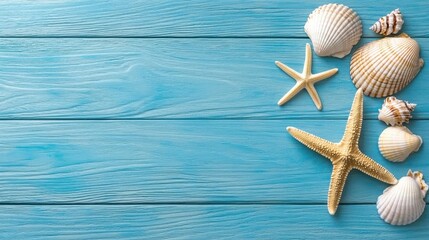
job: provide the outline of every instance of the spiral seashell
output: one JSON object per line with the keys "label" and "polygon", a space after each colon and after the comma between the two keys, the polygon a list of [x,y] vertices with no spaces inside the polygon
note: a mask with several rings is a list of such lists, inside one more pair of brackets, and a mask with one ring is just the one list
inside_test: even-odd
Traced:
{"label": "spiral seashell", "polygon": [[387,127],[381,134],[378,142],[380,153],[388,160],[395,162],[401,162],[405,160],[412,152],[417,152],[422,144],[423,142],[421,137],[412,133],[409,129],[404,126]]}
{"label": "spiral seashell", "polygon": [[350,53],[353,46],[358,43],[362,34],[362,25],[359,16],[350,8],[341,4],[327,4],[319,7],[310,14],[304,27],[305,31],[311,40],[316,54],[320,56],[333,56],[338,58],[342,58]]}
{"label": "spiral seashell", "polygon": [[352,56],[350,68],[350,74],[353,82],[357,88],[362,88],[364,94],[373,97],[385,97],[396,93],[408,85],[415,77],[419,72],[424,62],[419,56],[420,49],[418,43],[407,35],[403,33],[395,37],[389,37],[368,43],[357,50]]}
{"label": "spiral seashell", "polygon": [[422,214],[426,204],[424,200],[428,187],[428,186],[423,179],[423,174],[419,172],[413,172],[409,169],[407,176],[401,178],[396,185],[390,187],[384,190],[383,194],[379,196],[376,204],[380,217],[386,222],[393,225],[406,225],[415,222]]}
{"label": "spiral seashell", "polygon": [[385,36],[387,36],[393,33],[394,34],[398,33],[401,29],[404,22],[402,18],[402,15],[399,9],[395,9],[395,10],[385,16],[381,18],[369,28],[376,33],[381,34]]}
{"label": "spiral seashell", "polygon": [[378,119],[385,122],[387,125],[396,126],[401,126],[404,122],[408,123],[410,118],[412,118],[411,113],[415,109],[416,105],[403,100],[399,100],[393,96],[385,99],[381,109],[379,111]]}

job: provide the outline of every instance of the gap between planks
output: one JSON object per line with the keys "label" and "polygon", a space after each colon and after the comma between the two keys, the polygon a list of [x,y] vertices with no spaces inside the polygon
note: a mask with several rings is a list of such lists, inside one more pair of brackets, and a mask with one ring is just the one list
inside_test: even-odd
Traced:
{"label": "gap between planks", "polygon": [[[94,35],[84,36],[66,36],[68,35],[60,36],[52,36],[32,35],[24,36],[0,36],[0,39],[306,39],[310,40],[310,37],[300,36],[156,36],[158,35],[150,36],[113,36],[109,35],[101,36]],[[361,39],[379,39],[383,38],[381,35],[380,36],[366,37],[361,37]],[[422,37],[419,36],[411,38],[415,39],[428,39],[429,37]]]}
{"label": "gap between planks", "polygon": [[[0,118],[0,121],[10,122],[11,121],[47,121],[74,121],[78,122],[93,121],[125,121],[123,122],[132,121],[203,121],[235,121],[239,120],[244,121],[281,121],[296,120],[299,118],[265,118],[263,117],[259,118],[255,117],[231,118],[122,118],[117,118]],[[349,118],[340,116],[336,117],[325,117],[315,117],[311,118],[299,119],[301,121],[318,121],[322,120],[331,121],[346,120]],[[413,122],[418,121],[425,121],[429,120],[429,118],[424,118],[412,119]],[[377,120],[379,119],[371,117],[367,118],[364,117],[363,120],[371,121],[373,120]]]}
{"label": "gap between planks", "polygon": [[[22,202],[10,202],[0,203],[0,206],[12,206],[16,205],[23,206],[142,206],[146,205],[173,206],[182,206],[186,205],[193,206],[204,206],[208,205],[219,206],[235,205],[244,206],[259,205],[290,206],[325,206],[327,202],[304,203],[306,202],[293,202],[295,203],[287,202],[276,201],[270,202],[271,201],[251,202],[240,201],[238,202],[225,202],[220,201],[216,202],[142,202],[140,203],[136,202],[114,203],[105,203],[101,202],[87,203],[71,203],[63,202],[65,203],[43,202],[40,203],[36,202],[30,202],[26,203]],[[357,206],[374,205],[377,203],[365,202],[359,203],[340,203],[340,206]],[[429,203],[426,203],[427,206]]]}

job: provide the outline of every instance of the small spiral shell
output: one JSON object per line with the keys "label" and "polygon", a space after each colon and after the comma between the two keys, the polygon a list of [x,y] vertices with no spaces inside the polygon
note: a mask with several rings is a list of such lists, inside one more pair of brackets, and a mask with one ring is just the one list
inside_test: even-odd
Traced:
{"label": "small spiral shell", "polygon": [[381,109],[379,111],[378,119],[384,122],[388,125],[395,126],[400,126],[404,123],[408,123],[410,118],[412,118],[411,112],[415,110],[416,104],[410,103],[406,101],[397,99],[396,97],[392,96],[385,99]]}
{"label": "small spiral shell", "polygon": [[394,34],[398,33],[401,29],[404,22],[400,11],[399,9],[396,9],[387,15],[381,18],[369,28],[376,33],[381,34],[385,36],[387,36],[393,33]]}

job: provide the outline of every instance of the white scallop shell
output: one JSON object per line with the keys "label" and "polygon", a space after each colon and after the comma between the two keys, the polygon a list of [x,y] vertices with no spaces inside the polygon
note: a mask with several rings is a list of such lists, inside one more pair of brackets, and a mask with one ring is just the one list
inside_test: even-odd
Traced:
{"label": "white scallop shell", "polygon": [[362,34],[362,25],[359,16],[350,8],[341,4],[327,4],[319,7],[310,14],[304,27],[305,31],[311,40],[316,54],[320,56],[332,56],[342,58],[350,53],[352,47],[358,43]]}
{"label": "white scallop shell", "polygon": [[423,142],[421,137],[412,133],[409,129],[404,126],[395,126],[386,128],[381,134],[378,141],[379,149],[382,155],[387,159],[393,162],[401,162],[405,160],[412,152],[417,152]]}
{"label": "white scallop shell", "polygon": [[385,36],[389,35],[393,33],[394,34],[398,33],[401,29],[404,22],[402,18],[402,15],[399,9],[395,9],[395,10],[385,16],[381,18],[369,28],[372,30],[376,33],[381,34]]}
{"label": "white scallop shell", "polygon": [[419,72],[424,62],[419,56],[420,49],[418,43],[407,35],[403,33],[395,37],[388,37],[368,43],[357,50],[352,56],[350,68],[350,74],[353,82],[357,88],[362,88],[364,94],[373,97],[384,97],[395,94],[409,84]]}
{"label": "white scallop shell", "polygon": [[423,175],[419,172],[412,173],[410,169],[407,176],[401,178],[396,185],[390,187],[384,190],[383,194],[378,197],[377,204],[378,213],[384,221],[393,225],[407,225],[417,220],[422,214],[426,204],[424,200],[428,187],[423,179]]}
{"label": "white scallop shell", "polygon": [[415,110],[416,104],[410,103],[406,101],[397,99],[393,96],[385,99],[381,109],[379,111],[378,119],[385,122],[387,125],[396,126],[401,126],[404,122],[408,123],[410,118],[412,118],[411,112]]}

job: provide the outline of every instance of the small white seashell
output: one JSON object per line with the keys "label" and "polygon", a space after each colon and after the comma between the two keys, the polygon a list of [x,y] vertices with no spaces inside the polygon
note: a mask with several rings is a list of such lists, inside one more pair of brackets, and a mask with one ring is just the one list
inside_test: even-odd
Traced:
{"label": "small white seashell", "polygon": [[375,41],[369,43],[363,46],[354,52],[351,60],[350,71],[351,79],[357,88],[362,88],[364,94],[373,97],[385,97],[396,93],[401,90],[409,84],[419,72],[424,62],[419,56],[420,52],[419,44],[413,39],[403,33],[395,37],[388,37]]}
{"label": "small white seashell", "polygon": [[385,16],[381,18],[369,28],[376,33],[381,34],[385,36],[389,35],[393,33],[394,34],[398,33],[401,29],[404,22],[400,11],[399,9],[395,9],[395,10]]}
{"label": "small white seashell", "polygon": [[362,25],[359,16],[350,8],[341,4],[327,4],[319,7],[310,14],[304,27],[305,31],[311,40],[316,54],[320,56],[332,56],[342,58],[350,53],[352,47],[358,43],[362,34]]}
{"label": "small white seashell", "polygon": [[421,137],[412,133],[409,129],[404,126],[395,126],[386,128],[381,134],[378,141],[379,149],[382,155],[388,160],[395,162],[401,162],[405,160],[412,152],[417,152],[423,142]]}
{"label": "small white seashell", "polygon": [[424,200],[428,187],[428,186],[423,179],[423,174],[419,172],[412,172],[410,169],[407,176],[401,178],[396,185],[390,187],[384,190],[383,194],[378,197],[377,204],[378,213],[384,221],[393,225],[405,225],[415,222],[422,214],[426,204]]}
{"label": "small white seashell", "polygon": [[385,99],[381,109],[379,111],[378,119],[385,122],[387,125],[396,126],[396,125],[401,126],[404,122],[408,123],[410,118],[412,118],[411,113],[415,109],[416,105],[403,100],[399,100],[393,96]]}

